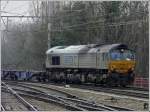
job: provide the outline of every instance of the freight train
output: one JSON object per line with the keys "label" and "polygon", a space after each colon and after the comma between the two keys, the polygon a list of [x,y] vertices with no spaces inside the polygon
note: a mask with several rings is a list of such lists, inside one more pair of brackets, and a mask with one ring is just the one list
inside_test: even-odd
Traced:
{"label": "freight train", "polygon": [[135,57],[135,53],[133,50],[129,49],[127,45],[118,43],[120,44],[101,45],[97,44],[80,45],[62,46],[57,46],[49,49],[46,53],[47,56],[46,61],[46,72],[49,77],[49,80],[52,80],[57,82],[61,82],[65,81],[67,83],[90,83],[111,85],[118,85],[123,86],[130,85],[134,80],[135,75],[134,74],[135,66],[136,62]]}

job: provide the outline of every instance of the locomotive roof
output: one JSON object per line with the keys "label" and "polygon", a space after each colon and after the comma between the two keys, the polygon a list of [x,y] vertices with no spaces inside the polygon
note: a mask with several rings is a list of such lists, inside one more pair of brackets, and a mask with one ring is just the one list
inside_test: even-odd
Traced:
{"label": "locomotive roof", "polygon": [[47,50],[46,54],[51,54],[66,53],[89,53],[104,52],[108,52],[113,49],[118,48],[127,48],[127,46],[123,44],[114,44],[104,45],[94,44],[90,44],[88,45],[78,45],[64,46],[58,46],[51,48],[48,50]]}

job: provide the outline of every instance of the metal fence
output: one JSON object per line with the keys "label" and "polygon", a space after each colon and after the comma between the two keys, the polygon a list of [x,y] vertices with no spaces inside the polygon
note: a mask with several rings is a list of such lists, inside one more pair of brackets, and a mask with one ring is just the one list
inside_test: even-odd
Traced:
{"label": "metal fence", "polygon": [[133,86],[143,88],[147,88],[148,90],[149,86],[149,78],[137,77],[136,77],[134,81]]}

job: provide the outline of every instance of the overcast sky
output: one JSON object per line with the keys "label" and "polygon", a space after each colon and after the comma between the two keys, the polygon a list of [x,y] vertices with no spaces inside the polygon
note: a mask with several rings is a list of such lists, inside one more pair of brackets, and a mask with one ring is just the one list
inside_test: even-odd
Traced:
{"label": "overcast sky", "polygon": [[28,10],[29,12],[29,3],[31,3],[31,0],[29,1],[13,1],[7,0],[9,1],[4,0],[6,1],[1,1],[1,11],[5,11],[10,13],[4,13],[4,12],[0,14],[3,15],[10,15],[10,16],[14,15],[18,15],[18,13],[24,15],[29,15]]}
{"label": "overcast sky", "polygon": [[[24,16],[22,15],[27,16],[29,15],[29,7],[30,5],[28,4],[31,4],[32,0],[28,1],[27,0],[25,1],[18,1],[12,0],[14,1],[10,0],[2,0],[1,3],[1,16]],[[27,21],[26,18],[21,18],[23,19],[19,18],[9,18],[9,22],[8,22],[10,26],[10,21],[14,23],[15,21],[15,23],[19,23]],[[2,29],[5,29],[4,23],[1,21]],[[3,19],[6,25],[7,21],[6,23],[6,18],[3,18]]]}

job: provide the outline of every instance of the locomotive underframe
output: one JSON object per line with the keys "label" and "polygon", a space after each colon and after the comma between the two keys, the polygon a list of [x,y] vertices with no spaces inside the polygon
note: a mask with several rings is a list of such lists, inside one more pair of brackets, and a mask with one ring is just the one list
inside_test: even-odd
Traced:
{"label": "locomotive underframe", "polygon": [[108,69],[83,69],[79,68],[81,69],[75,68],[53,68],[49,69],[50,68],[46,69],[47,73],[48,76],[50,81],[60,82],[71,83],[90,83],[101,84],[105,84],[110,86],[117,85],[125,86],[133,82],[134,76],[132,72],[126,74],[116,73],[117,72],[108,73]]}

